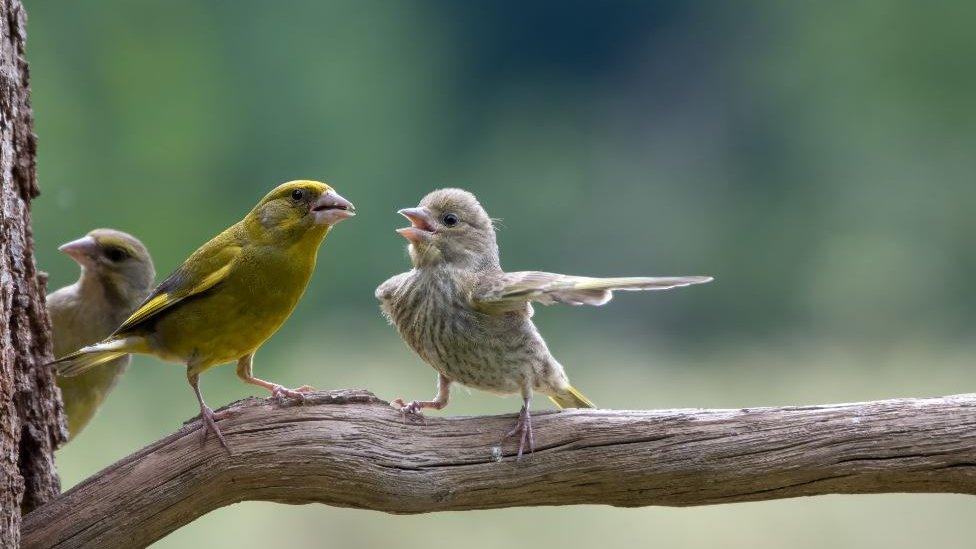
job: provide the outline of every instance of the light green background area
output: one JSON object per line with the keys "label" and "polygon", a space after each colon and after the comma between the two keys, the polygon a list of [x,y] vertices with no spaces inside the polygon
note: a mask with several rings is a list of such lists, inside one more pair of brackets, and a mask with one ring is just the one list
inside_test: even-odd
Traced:
{"label": "light green background area", "polygon": [[[51,289],[74,281],[78,269],[55,248],[99,225],[124,229],[144,239],[163,277],[201,243],[241,217],[271,186],[295,178],[325,179],[356,204],[360,214],[337,228],[322,248],[318,270],[296,314],[257,356],[256,374],[292,386],[367,387],[383,398],[431,396],[435,374],[407,350],[379,314],[371,290],[408,264],[395,210],[415,204],[428,189],[452,184],[473,190],[502,225],[499,235],[505,267],[595,275],[712,274],[716,283],[665,293],[621,295],[605,308],[538,308],[537,321],[576,385],[601,406],[613,408],[732,407],[848,401],[970,392],[976,388],[976,302],[970,297],[976,273],[976,183],[976,43],[971,30],[976,4],[885,2],[840,3],[480,2],[47,2],[26,1],[41,196],[34,204],[34,233],[40,268],[49,272]],[[572,545],[691,547],[969,547],[976,535],[971,497],[894,495],[820,498],[686,509],[542,508],[400,517],[325,507],[245,503],[210,514],[159,543],[161,547],[259,547],[276,544],[360,547],[415,545],[474,547]],[[197,409],[179,367],[140,357],[86,432],[57,456],[65,488],[173,429]],[[461,389],[445,414],[512,413],[519,402]],[[254,393],[224,367],[203,375],[203,392],[214,406]]]}

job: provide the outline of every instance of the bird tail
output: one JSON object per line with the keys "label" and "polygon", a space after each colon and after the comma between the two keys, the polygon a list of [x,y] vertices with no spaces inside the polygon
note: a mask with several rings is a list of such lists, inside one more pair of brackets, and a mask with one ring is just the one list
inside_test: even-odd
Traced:
{"label": "bird tail", "polygon": [[596,405],[575,388],[571,386],[567,386],[562,392],[554,394],[548,396],[555,404],[561,408],[596,408]]}
{"label": "bird tail", "polygon": [[91,369],[125,355],[135,350],[133,346],[133,338],[121,338],[117,339],[109,339],[83,348],[47,364],[56,368],[58,375],[67,377],[76,376],[86,372]]}

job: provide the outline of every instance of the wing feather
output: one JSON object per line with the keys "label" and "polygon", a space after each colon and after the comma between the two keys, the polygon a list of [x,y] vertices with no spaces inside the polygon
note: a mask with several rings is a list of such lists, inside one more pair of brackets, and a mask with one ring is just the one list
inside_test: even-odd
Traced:
{"label": "wing feather", "polygon": [[141,305],[116,330],[113,335],[121,334],[154,317],[189,297],[202,293],[214,287],[224,280],[232,270],[235,262],[241,251],[241,247],[234,245],[216,245],[216,238],[199,249],[153,291]]}
{"label": "wing feather", "polygon": [[665,290],[685,286],[710,282],[713,277],[703,276],[594,278],[533,271],[524,271],[504,274],[479,285],[471,296],[477,309],[491,313],[500,313],[523,308],[526,302],[536,302],[546,305],[561,303],[573,305],[602,305],[611,300],[613,291]]}

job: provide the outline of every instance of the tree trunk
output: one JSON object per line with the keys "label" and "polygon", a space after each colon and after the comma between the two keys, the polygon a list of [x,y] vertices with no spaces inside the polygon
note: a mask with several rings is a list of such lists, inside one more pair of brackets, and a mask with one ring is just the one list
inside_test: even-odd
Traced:
{"label": "tree trunk", "polygon": [[19,545],[21,516],[60,493],[52,452],[66,436],[60,403],[52,371],[34,367],[51,359],[50,327],[44,304],[44,279],[35,269],[30,221],[30,201],[38,195],[35,168],[36,141],[29,95],[28,68],[25,58],[26,13],[19,0],[0,0],[0,548],[13,548]]}

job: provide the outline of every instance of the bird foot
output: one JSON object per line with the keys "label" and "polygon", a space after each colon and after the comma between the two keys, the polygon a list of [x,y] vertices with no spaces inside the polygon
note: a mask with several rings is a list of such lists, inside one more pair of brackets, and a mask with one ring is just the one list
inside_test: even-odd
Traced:
{"label": "bird foot", "polygon": [[529,452],[534,454],[534,435],[532,427],[531,416],[527,406],[523,406],[521,410],[515,427],[504,436],[503,441],[514,436],[519,436],[519,447],[516,460],[521,460],[527,443]]}
{"label": "bird foot", "polygon": [[274,384],[270,390],[272,397],[282,400],[287,398],[298,399],[304,404],[305,398],[305,393],[314,391],[314,388],[308,385],[304,385],[295,389],[290,389],[280,385]]}
{"label": "bird foot", "polygon": [[397,398],[390,402],[390,405],[399,411],[404,422],[408,420],[421,422],[426,426],[426,417],[422,412],[423,407],[420,401],[415,400],[407,403],[401,398]]}
{"label": "bird foot", "polygon": [[214,433],[222,447],[230,453],[230,449],[223,435],[216,422],[229,416],[230,410],[223,410],[219,412],[215,412],[204,404],[201,408],[201,427],[203,431],[203,438],[202,442],[205,444],[210,432]]}

